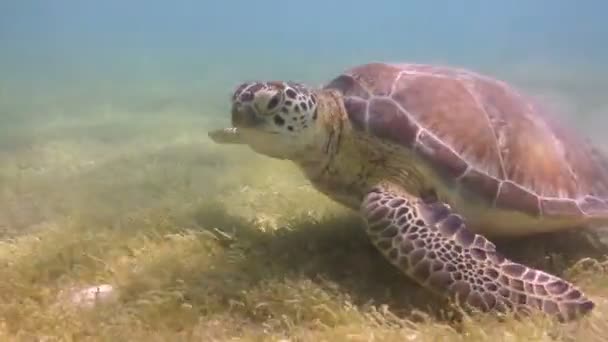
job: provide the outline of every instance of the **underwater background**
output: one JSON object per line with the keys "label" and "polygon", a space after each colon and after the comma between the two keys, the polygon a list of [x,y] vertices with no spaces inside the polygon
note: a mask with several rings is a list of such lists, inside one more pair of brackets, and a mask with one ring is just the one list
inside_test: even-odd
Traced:
{"label": "underwater background", "polygon": [[[353,65],[374,61],[434,63],[465,67],[505,80],[538,97],[576,129],[606,149],[608,116],[608,3],[597,0],[578,2],[562,0],[514,1],[287,1],[269,0],[247,1],[0,1],[0,341],[48,339],[53,340],[219,340],[391,341],[396,340],[562,340],[607,341],[608,267],[599,255],[581,265],[587,249],[562,236],[556,253],[535,242],[503,246],[521,261],[568,277],[593,295],[599,306],[593,317],[572,327],[562,327],[542,318],[523,321],[478,318],[455,322],[429,294],[415,286],[385,262],[367,242],[357,216],[316,193],[293,165],[259,156],[240,146],[217,146],[208,139],[207,131],[229,125],[229,98],[237,83],[253,79],[294,80],[318,87]],[[120,298],[101,308],[86,311],[70,303],[72,290],[99,284],[111,284]]]}
{"label": "underwater background", "polygon": [[[221,117],[227,106],[227,96],[240,81],[250,79],[290,79],[320,85],[350,66],[371,61],[407,61],[456,65],[473,68],[542,91],[560,91],[579,106],[592,106],[593,97],[605,90],[608,26],[603,17],[608,5],[598,0],[577,3],[568,1],[515,1],[503,2],[471,1],[466,3],[437,1],[411,2],[388,0],[377,3],[366,1],[229,1],[220,3],[204,1],[181,1],[173,3],[158,1],[62,1],[53,2],[35,1],[3,1],[0,5],[0,63],[2,104],[14,106],[12,113],[46,107],[47,111],[56,108],[46,101],[63,101],[67,107],[88,100],[75,115],[93,112],[95,107],[110,104],[136,112],[151,112],[165,106],[191,106],[192,113],[215,118]],[[582,113],[587,114],[591,108],[584,107]]]}

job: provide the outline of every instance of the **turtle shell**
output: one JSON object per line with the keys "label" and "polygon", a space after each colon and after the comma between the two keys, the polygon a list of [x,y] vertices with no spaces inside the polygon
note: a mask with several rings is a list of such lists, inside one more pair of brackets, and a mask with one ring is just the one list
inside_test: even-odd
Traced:
{"label": "turtle shell", "polygon": [[352,68],[328,83],[324,88],[339,90],[343,95],[345,106],[354,129],[402,146],[414,151],[447,181],[459,184],[497,208],[524,212],[533,216],[568,217],[608,217],[608,164],[605,157],[584,139],[548,115],[547,110],[531,97],[526,96],[504,82],[463,69],[432,65],[372,63]]}

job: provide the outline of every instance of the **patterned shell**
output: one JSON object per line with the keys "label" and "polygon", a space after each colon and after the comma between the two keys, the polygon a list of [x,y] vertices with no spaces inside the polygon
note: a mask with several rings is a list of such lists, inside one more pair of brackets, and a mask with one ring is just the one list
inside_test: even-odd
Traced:
{"label": "patterned shell", "polygon": [[557,217],[585,217],[608,218],[608,164],[605,157],[584,140],[548,116],[538,103],[503,82],[462,69],[428,65],[371,63],[355,67],[329,82],[325,88],[337,89],[342,92],[349,117],[354,128],[414,150],[447,180],[459,183],[499,208],[522,211],[534,216]]}

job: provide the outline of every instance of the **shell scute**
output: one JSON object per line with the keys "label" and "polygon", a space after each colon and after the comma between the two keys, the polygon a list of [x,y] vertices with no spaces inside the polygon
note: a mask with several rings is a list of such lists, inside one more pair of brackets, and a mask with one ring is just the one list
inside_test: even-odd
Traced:
{"label": "shell scute", "polygon": [[474,169],[471,169],[463,176],[458,181],[469,191],[475,193],[484,199],[491,204],[495,200],[499,187],[500,181],[497,179],[479,171]]}
{"label": "shell scute", "polygon": [[[423,74],[402,74],[396,83],[392,97],[396,101],[423,127],[436,136],[445,144],[455,150],[477,167],[491,175],[502,178],[502,171],[501,164],[494,135],[488,128],[488,124],[474,96],[460,79]],[[473,141],[477,143],[469,143]]]}
{"label": "shell scute", "polygon": [[356,67],[346,74],[350,76],[360,84],[364,88],[369,90],[376,96],[386,96],[390,95],[394,82],[398,76],[400,69],[397,67],[392,65],[381,63],[375,63],[366,65]]}
{"label": "shell scute", "polygon": [[505,174],[504,178],[512,181],[528,189],[532,189],[541,196],[576,197],[578,190],[578,186],[569,167],[569,163],[564,157],[564,150],[562,145],[548,125],[546,117],[534,105],[532,100],[520,94],[511,87],[500,82],[483,78],[475,78],[471,83],[484,114],[487,115],[497,138],[497,144]]}
{"label": "shell scute", "polygon": [[543,215],[555,217],[578,217],[583,216],[584,213],[582,211],[575,200],[571,199],[549,198],[541,198],[540,202],[541,208]]}
{"label": "shell scute", "polygon": [[540,210],[539,197],[530,191],[510,181],[503,181],[500,186],[498,194],[496,198],[495,204],[497,208],[511,209],[525,212],[533,216],[538,216],[541,214]]}
{"label": "shell scute", "polygon": [[341,91],[347,98],[354,97],[363,99],[367,99],[371,96],[369,92],[356,80],[350,75],[341,75],[331,81],[325,88],[330,89],[337,89]]}
{"label": "shell scute", "polygon": [[603,213],[608,212],[608,203],[604,200],[598,198],[594,196],[585,196],[579,203],[580,209],[587,215],[592,216]]}
{"label": "shell scute", "polygon": [[456,153],[447,146],[426,131],[422,131],[417,139],[415,149],[421,157],[431,164],[435,169],[435,170],[452,178],[456,178],[464,174],[468,167],[468,164]]}
{"label": "shell scute", "polygon": [[447,181],[460,184],[464,191],[471,192],[499,208],[523,212],[535,217],[542,216],[575,218],[602,217],[608,221],[608,158],[562,124],[556,122],[535,99],[523,95],[506,83],[467,70],[448,67],[414,64],[371,63],[352,68],[325,86],[342,92],[349,117],[354,128],[379,138],[392,141],[412,150]]}
{"label": "shell scute", "polygon": [[368,131],[378,137],[394,141],[406,147],[412,147],[415,141],[420,127],[405,113],[399,108],[395,102],[388,99],[374,98],[369,103]]}
{"label": "shell scute", "polygon": [[367,128],[367,122],[366,122],[368,102],[356,97],[346,97],[344,100],[344,105],[348,116],[353,128],[359,131],[365,131]]}

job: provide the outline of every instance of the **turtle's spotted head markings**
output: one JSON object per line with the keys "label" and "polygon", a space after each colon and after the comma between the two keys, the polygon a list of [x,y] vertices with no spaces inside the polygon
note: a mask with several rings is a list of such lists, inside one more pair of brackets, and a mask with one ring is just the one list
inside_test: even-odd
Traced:
{"label": "turtle's spotted head markings", "polygon": [[232,110],[232,124],[238,128],[256,128],[274,133],[286,134],[294,136],[312,126],[316,119],[317,101],[316,96],[303,85],[290,82],[248,82],[239,86],[233,95]]}
{"label": "turtle's spotted head markings", "polygon": [[232,97],[232,123],[234,127],[241,131],[245,132],[249,145],[261,153],[275,157],[288,158],[291,152],[299,152],[306,146],[311,144],[315,131],[315,125],[318,115],[318,100],[316,94],[300,83],[272,81],[268,82],[257,81],[244,83],[237,87]]}

